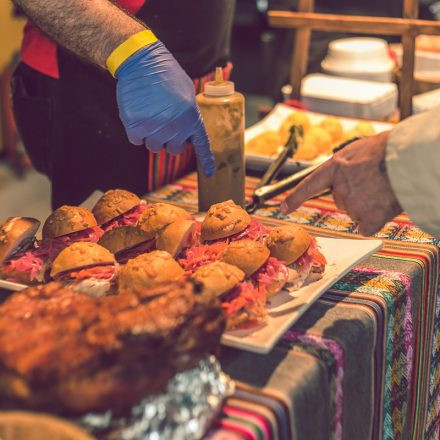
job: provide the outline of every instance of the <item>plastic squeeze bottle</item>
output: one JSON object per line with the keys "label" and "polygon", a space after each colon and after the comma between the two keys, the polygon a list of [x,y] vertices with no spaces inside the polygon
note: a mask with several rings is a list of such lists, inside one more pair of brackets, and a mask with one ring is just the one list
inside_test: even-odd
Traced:
{"label": "plastic squeeze bottle", "polygon": [[235,91],[234,82],[223,80],[222,68],[217,67],[216,71],[215,80],[205,83],[204,92],[197,95],[196,99],[205,124],[217,165],[215,173],[211,177],[206,177],[198,163],[198,195],[199,211],[207,211],[212,204],[232,199],[237,204],[244,206],[245,165],[244,160],[244,131],[245,127],[244,110],[244,96]]}

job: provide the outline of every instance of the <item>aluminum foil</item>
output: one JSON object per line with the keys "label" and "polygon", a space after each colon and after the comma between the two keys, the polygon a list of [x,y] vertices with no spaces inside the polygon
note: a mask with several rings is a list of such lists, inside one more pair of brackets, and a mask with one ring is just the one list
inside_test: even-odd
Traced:
{"label": "aluminum foil", "polygon": [[181,439],[188,440],[200,439],[207,431],[213,419],[219,412],[224,399],[234,392],[234,382],[221,371],[220,364],[213,355],[201,361],[196,368],[177,374],[170,382],[164,393],[144,399],[137,405],[132,408],[130,416],[123,418],[113,416],[111,410],[101,414],[88,414],[78,422],[93,434],[110,440],[177,440]]}

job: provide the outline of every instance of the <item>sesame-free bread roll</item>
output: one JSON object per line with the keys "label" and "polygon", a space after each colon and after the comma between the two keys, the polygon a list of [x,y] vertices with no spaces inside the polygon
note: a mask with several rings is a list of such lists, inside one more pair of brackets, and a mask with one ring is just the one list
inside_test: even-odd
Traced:
{"label": "sesame-free bread roll", "polygon": [[227,201],[215,204],[210,207],[205,218],[202,223],[201,232],[201,236],[202,240],[214,240],[228,237],[244,230],[251,222],[251,218],[247,212],[242,208],[234,203],[231,199]]}
{"label": "sesame-free bread roll", "polygon": [[96,243],[90,242],[76,242],[61,251],[53,262],[50,274],[52,278],[57,277],[60,273],[89,266],[112,264],[116,263],[114,255],[105,248]]}
{"label": "sesame-free bread roll", "polygon": [[221,258],[221,261],[237,266],[245,273],[247,278],[255,272],[266,262],[270,255],[269,249],[261,242],[248,239],[244,239],[231,242],[225,250]]}
{"label": "sesame-free bread roll", "polygon": [[126,265],[121,270],[119,274],[119,292],[144,292],[153,287],[169,282],[175,281],[180,279],[184,276],[184,271],[168,252],[156,250],[151,252],[140,255],[128,261]]}
{"label": "sesame-free bread roll", "polygon": [[42,233],[43,238],[54,238],[93,227],[97,226],[97,222],[92,212],[85,208],[74,206],[63,205],[52,213],[46,220],[43,226]]}
{"label": "sesame-free bread roll", "polygon": [[105,192],[103,196],[99,199],[93,208],[92,211],[99,225],[101,225],[128,211],[141,203],[141,199],[134,193],[120,189],[113,189]]}
{"label": "sesame-free bread roll", "polygon": [[290,224],[273,228],[270,232],[267,239],[266,244],[270,251],[270,255],[284,262],[288,265],[294,262],[307,250],[311,243],[311,238],[307,231],[303,228],[294,224]]}
{"label": "sesame-free bread roll", "polygon": [[220,261],[215,261],[215,262],[199,267],[192,276],[195,280],[203,284],[208,292],[217,297],[229,291],[245,278],[245,273],[239,268],[230,264]]}
{"label": "sesame-free bread roll", "polygon": [[138,227],[147,233],[148,233],[150,238],[154,238],[159,231],[170,224],[178,220],[188,219],[191,215],[184,209],[171,204],[163,203],[155,203],[146,208],[139,220]]}

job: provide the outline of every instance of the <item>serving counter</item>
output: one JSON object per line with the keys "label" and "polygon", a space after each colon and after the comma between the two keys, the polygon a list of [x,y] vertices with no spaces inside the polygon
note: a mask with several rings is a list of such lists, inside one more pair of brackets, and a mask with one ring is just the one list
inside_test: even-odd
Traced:
{"label": "serving counter", "polygon": [[[413,225],[406,215],[401,215],[385,226],[376,236],[384,241],[383,249],[352,270],[321,297],[283,337],[269,354],[262,355],[223,347],[220,356],[223,370],[236,381],[236,393],[227,400],[208,438],[277,439],[396,439],[400,438],[427,439],[440,439],[440,296],[438,292],[439,270],[439,241],[425,234]],[[289,216],[282,216],[274,205],[280,201],[280,196],[273,204],[257,211],[256,216],[273,225],[291,221],[303,224],[312,234],[327,237],[360,239],[356,226],[344,212],[338,210],[330,196],[311,200]],[[149,201],[169,201],[193,211],[197,210],[197,178],[192,174],[148,196]],[[247,196],[251,196],[257,180],[248,177],[246,188]]]}

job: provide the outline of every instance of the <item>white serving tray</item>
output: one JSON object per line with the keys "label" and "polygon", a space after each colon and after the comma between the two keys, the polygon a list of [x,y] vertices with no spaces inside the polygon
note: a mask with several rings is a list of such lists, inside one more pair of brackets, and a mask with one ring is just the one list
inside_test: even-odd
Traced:
{"label": "white serving tray", "polygon": [[272,298],[269,307],[269,315],[267,325],[249,329],[229,331],[222,336],[222,344],[231,347],[263,354],[268,353],[285,332],[292,326],[321,295],[355,266],[381,248],[383,244],[381,240],[341,239],[316,237],[321,251],[326,258],[328,263],[323,278],[308,285],[292,293],[284,290]]}
{"label": "white serving tray", "polygon": [[13,291],[20,291],[25,289],[30,286],[24,284],[8,281],[0,279],[0,289],[3,289]]}
{"label": "white serving tray", "polygon": [[397,85],[390,82],[385,82],[369,81],[358,79],[347,78],[316,73],[305,76],[301,84],[301,99],[305,106],[312,111],[328,114],[337,115],[344,117],[355,117],[373,120],[388,117],[394,113],[397,108],[398,94]]}
{"label": "white serving tray", "polygon": [[[341,239],[317,237],[318,246],[327,260],[327,265],[323,278],[307,285],[294,292],[283,291],[271,298],[268,308],[269,314],[267,325],[249,329],[229,331],[222,336],[222,344],[236,348],[263,354],[268,353],[280,338],[306,311],[325,291],[363,260],[381,248],[383,244],[381,240]],[[29,286],[0,279],[0,288],[12,291],[21,291]]]}
{"label": "white serving tray", "polygon": [[[301,111],[287,105],[278,103],[267,116],[257,123],[246,129],[245,134],[245,143],[264,132],[271,130],[277,131],[285,119],[290,115],[296,112]],[[246,152],[246,163],[247,167],[260,170],[266,169],[273,160],[275,156],[252,154]],[[296,171],[300,168],[304,168],[326,160],[331,156],[322,155],[311,161],[295,161],[289,158],[283,168],[283,172],[287,173]],[[366,120],[351,118],[337,117],[341,122],[344,131],[348,131],[355,127],[358,123]],[[369,121],[372,125],[377,133],[392,129],[394,124],[383,122]],[[306,112],[312,125],[316,125],[329,116],[325,114]]]}

